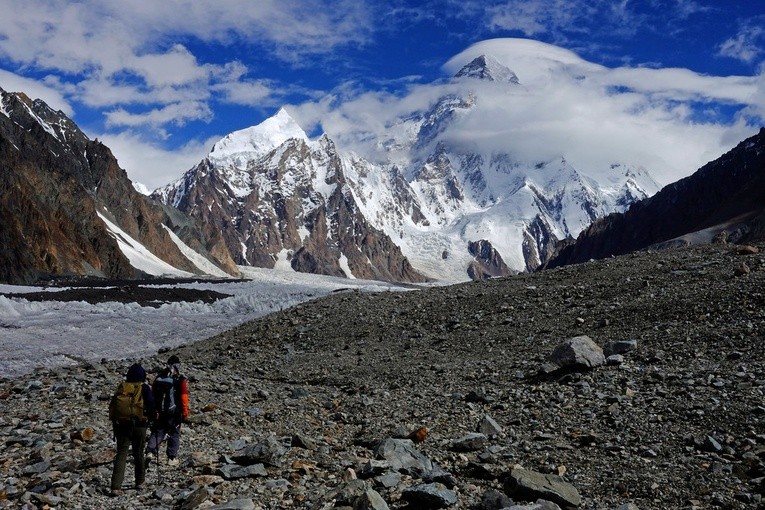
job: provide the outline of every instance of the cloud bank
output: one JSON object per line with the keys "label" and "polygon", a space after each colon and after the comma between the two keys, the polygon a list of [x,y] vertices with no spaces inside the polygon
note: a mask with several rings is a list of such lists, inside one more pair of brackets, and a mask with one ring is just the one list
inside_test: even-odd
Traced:
{"label": "cloud bank", "polygon": [[[209,99],[211,89],[222,89],[221,101],[247,105],[254,99],[263,99],[277,93],[251,75],[251,69],[235,58],[227,59],[227,52],[222,50],[214,61],[199,61],[192,48],[196,44],[228,46],[234,44],[250,45],[275,54],[284,61],[297,64],[307,57],[332,53],[339,45],[364,44],[372,22],[364,3],[347,0],[335,0],[329,5],[321,0],[275,0],[216,2],[184,0],[102,2],[95,0],[84,0],[76,3],[63,0],[30,0],[9,5],[0,20],[0,56],[26,69],[62,76],[74,88],[67,91],[89,106],[104,107],[132,104],[154,104],[155,108],[144,114],[146,124],[153,125],[170,109],[181,111],[188,107],[197,113],[188,118],[201,119],[198,103]],[[113,115],[109,119],[112,126],[133,126],[140,122],[141,114]],[[166,121],[183,122],[184,116],[165,115]]]}
{"label": "cloud bank", "polygon": [[449,60],[443,67],[446,76],[453,76],[461,67],[479,55],[491,55],[517,74],[520,86],[470,80],[449,80],[427,85],[413,85],[403,94],[378,93],[366,91],[354,94],[352,89],[339,90],[322,101],[302,104],[292,110],[303,127],[309,129],[318,124],[341,145],[373,160],[389,157],[390,153],[381,153],[377,142],[389,135],[398,120],[415,112],[426,110],[445,94],[476,95],[477,103],[472,113],[451,127],[445,136],[453,143],[470,143],[483,152],[505,152],[530,163],[564,157],[591,175],[605,170],[613,163],[628,163],[646,167],[662,185],[691,173],[757,130],[765,117],[765,76],[707,76],[684,69],[657,69],[637,67],[608,67],[587,61],[570,50],[528,39],[507,38],[483,41],[473,45]]}

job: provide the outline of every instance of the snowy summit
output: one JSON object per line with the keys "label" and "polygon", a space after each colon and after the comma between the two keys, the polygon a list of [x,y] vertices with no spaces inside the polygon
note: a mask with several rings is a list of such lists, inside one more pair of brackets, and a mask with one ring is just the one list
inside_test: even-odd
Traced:
{"label": "snowy summit", "polygon": [[257,125],[237,131],[231,133],[216,143],[207,158],[221,166],[233,165],[241,170],[245,169],[248,161],[260,158],[289,139],[295,139],[308,140],[306,133],[285,109],[281,108],[276,114]]}
{"label": "snowy summit", "polygon": [[492,56],[480,55],[463,67],[460,71],[456,73],[455,78],[477,78],[491,81],[508,82],[518,84],[519,80],[514,72],[502,64]]}

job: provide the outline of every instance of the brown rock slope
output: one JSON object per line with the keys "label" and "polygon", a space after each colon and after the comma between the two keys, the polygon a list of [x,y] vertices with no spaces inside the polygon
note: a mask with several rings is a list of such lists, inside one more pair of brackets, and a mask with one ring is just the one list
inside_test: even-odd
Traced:
{"label": "brown rock slope", "polygon": [[758,134],[743,141],[723,156],[705,165],[692,175],[666,186],[653,196],[635,203],[624,213],[615,213],[595,221],[574,240],[560,242],[555,253],[547,263],[546,267],[555,267],[618,255],[656,246],[676,246],[709,242],[715,235],[732,241],[749,243],[765,239],[765,127]]}
{"label": "brown rock slope", "polygon": [[[728,245],[711,245],[620,257],[538,273],[448,287],[399,293],[342,293],[291,308],[177,351],[191,380],[192,423],[185,427],[180,467],[151,471],[147,488],[110,501],[102,492],[108,487],[112,441],[106,418],[106,398],[131,360],[38,373],[0,384],[0,494],[0,507],[16,507],[25,501],[69,508],[97,508],[126,505],[132,508],[192,508],[230,502],[225,508],[410,508],[500,509],[511,506],[508,497],[526,505],[543,496],[565,506],[596,509],[761,508],[765,473],[765,354],[763,350],[765,259],[760,253],[740,254]],[[583,372],[543,369],[550,353],[566,339],[585,334],[601,347],[620,341],[608,363]],[[92,440],[79,440],[76,433],[90,426],[95,431]],[[158,369],[170,352],[145,362]]]}
{"label": "brown rock slope", "polygon": [[98,214],[103,215],[163,260],[177,268],[193,273],[200,272],[180,251],[165,228],[170,228],[184,241],[231,274],[239,273],[219,235],[203,236],[199,227],[179,213],[161,205],[138,193],[108,147],[97,140],[91,140],[62,112],[53,110],[41,100],[32,100],[22,93],[9,93],[0,89],[2,108],[0,115],[0,245],[0,282],[24,284],[51,277],[70,276],[93,276],[115,278],[137,278],[145,275],[131,266]]}

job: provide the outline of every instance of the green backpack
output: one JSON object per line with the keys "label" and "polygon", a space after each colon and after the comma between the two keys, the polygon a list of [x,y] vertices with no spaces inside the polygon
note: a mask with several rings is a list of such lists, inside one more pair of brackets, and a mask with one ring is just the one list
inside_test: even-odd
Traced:
{"label": "green backpack", "polygon": [[119,384],[115,393],[110,402],[109,411],[109,417],[112,422],[123,422],[146,421],[142,388],[143,382],[123,382]]}

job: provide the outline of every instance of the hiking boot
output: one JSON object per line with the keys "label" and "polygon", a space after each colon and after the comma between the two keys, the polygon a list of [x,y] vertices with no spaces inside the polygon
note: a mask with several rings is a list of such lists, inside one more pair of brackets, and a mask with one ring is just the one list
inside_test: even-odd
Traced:
{"label": "hiking boot", "polygon": [[142,483],[136,483],[134,488],[138,491],[142,490],[144,486],[144,482],[140,482]]}
{"label": "hiking boot", "polygon": [[110,497],[117,497],[122,495],[123,493],[124,492],[120,489],[111,489],[110,493],[109,494]]}
{"label": "hiking boot", "polygon": [[170,466],[178,466],[179,464],[179,459],[177,458],[168,458],[167,464]]}

